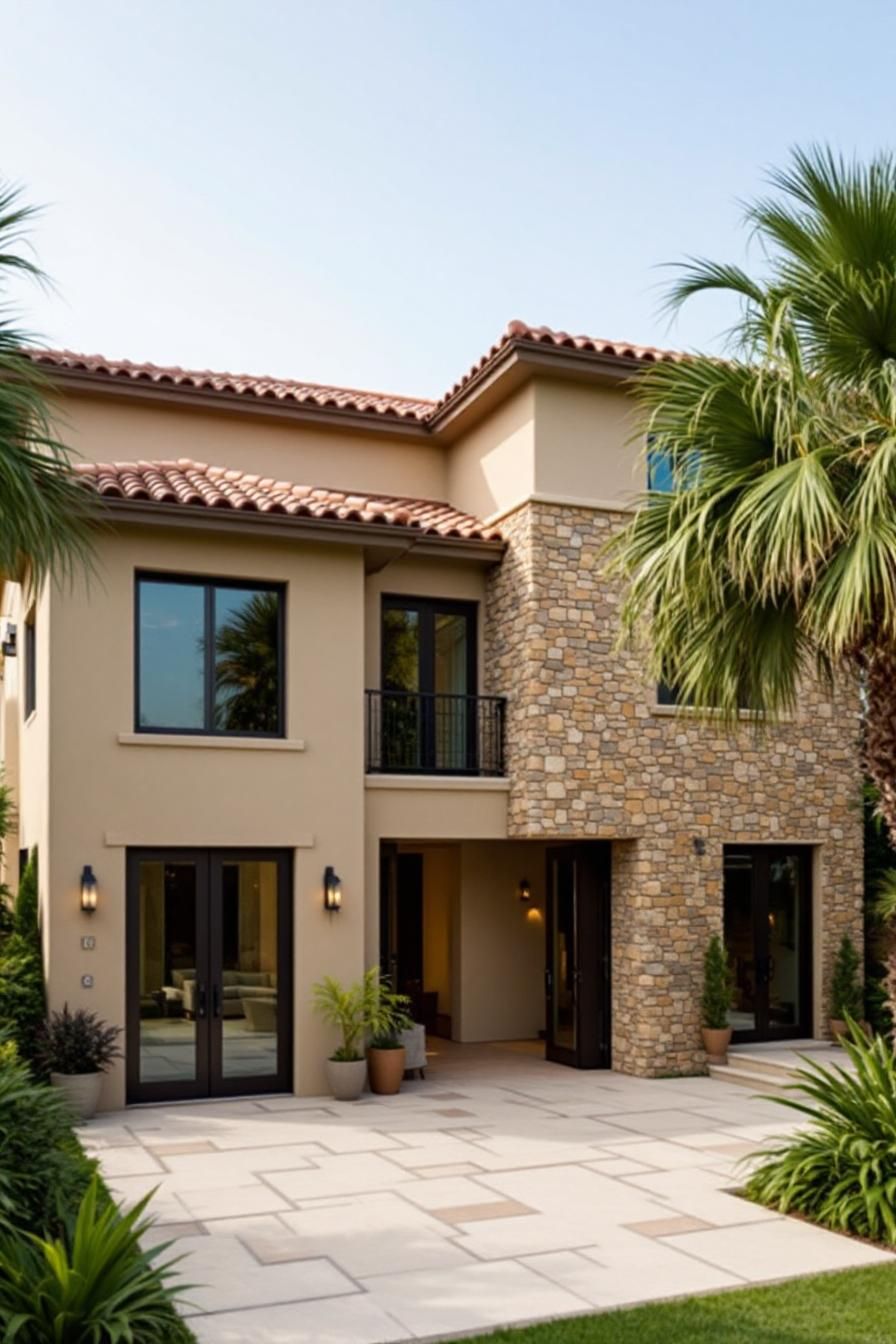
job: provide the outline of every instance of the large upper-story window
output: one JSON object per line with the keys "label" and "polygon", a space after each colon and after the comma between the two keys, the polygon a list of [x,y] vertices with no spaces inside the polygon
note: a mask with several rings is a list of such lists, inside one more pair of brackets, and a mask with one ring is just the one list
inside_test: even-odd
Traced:
{"label": "large upper-story window", "polygon": [[142,731],[208,734],[283,736],[284,730],[283,590],[280,586],[249,582],[208,580],[198,577],[140,574],[136,586],[136,729]]}

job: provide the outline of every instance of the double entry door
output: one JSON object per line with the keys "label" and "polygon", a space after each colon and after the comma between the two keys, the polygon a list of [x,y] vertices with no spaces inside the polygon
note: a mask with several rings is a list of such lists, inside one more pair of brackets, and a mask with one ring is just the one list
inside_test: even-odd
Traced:
{"label": "double entry door", "polygon": [[129,850],[127,881],[127,1089],[129,1101],[170,1100],[288,1090],[291,1085],[292,1034],[291,861],[287,850],[196,850]]}
{"label": "double entry door", "polygon": [[730,847],[724,850],[724,940],[734,979],[734,999],[730,1015],[734,1039],[747,1042],[812,1036],[812,936],[811,849],[804,847]]}
{"label": "double entry door", "polygon": [[546,1059],[580,1068],[607,1068],[611,1067],[610,899],[611,879],[609,843],[595,842],[552,847],[547,850],[546,915]]}

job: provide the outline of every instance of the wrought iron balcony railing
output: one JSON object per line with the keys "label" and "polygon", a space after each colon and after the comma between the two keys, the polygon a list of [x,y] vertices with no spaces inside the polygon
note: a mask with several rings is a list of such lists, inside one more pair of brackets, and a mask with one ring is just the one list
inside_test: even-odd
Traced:
{"label": "wrought iron balcony railing", "polygon": [[504,736],[505,702],[503,697],[435,693],[368,690],[366,694],[366,768],[369,773],[404,773],[500,776],[504,774]]}

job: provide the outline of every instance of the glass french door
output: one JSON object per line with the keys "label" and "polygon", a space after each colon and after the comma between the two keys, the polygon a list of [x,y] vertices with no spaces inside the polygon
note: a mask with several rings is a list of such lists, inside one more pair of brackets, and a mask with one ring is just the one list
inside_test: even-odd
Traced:
{"label": "glass french door", "polygon": [[475,699],[477,687],[476,604],[458,601],[385,596],[382,608],[382,768],[444,773],[476,772],[477,763]]}
{"label": "glass french door", "polygon": [[288,852],[265,850],[133,850],[128,853],[127,927],[127,1088],[129,1101],[169,1100],[287,1090],[291,1084],[292,1045],[291,868]]}
{"label": "glass french door", "polygon": [[603,1068],[611,1066],[610,1013],[610,846],[599,842],[550,847],[547,852],[546,1020],[546,1059],[580,1068]]}
{"label": "glass french door", "polygon": [[812,988],[811,979],[812,935],[811,850],[804,847],[730,847],[724,850],[724,940],[734,978],[734,1000],[729,1019],[733,1028],[733,1039],[746,1042],[812,1036]]}

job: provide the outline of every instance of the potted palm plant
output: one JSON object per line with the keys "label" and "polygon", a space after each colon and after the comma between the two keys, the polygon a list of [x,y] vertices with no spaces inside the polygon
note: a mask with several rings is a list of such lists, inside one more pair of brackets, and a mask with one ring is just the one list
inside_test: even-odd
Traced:
{"label": "potted palm plant", "polygon": [[726,1064],[732,1031],[729,1021],[729,1012],[732,1001],[732,973],[720,938],[716,935],[710,939],[704,958],[704,974],[701,1007],[702,1039],[708,1062],[715,1064]]}
{"label": "potted palm plant", "polygon": [[864,1016],[864,993],[859,975],[860,959],[854,944],[847,934],[842,939],[835,959],[831,981],[829,1026],[833,1040],[838,1043],[847,1035],[849,1019],[860,1024]]}
{"label": "potted palm plant", "polygon": [[367,1056],[371,1091],[380,1095],[393,1095],[399,1092],[405,1069],[406,1051],[399,1035],[413,1024],[409,1014],[410,998],[393,991],[388,980],[377,977],[375,998],[371,1007],[370,1022],[370,1037]]}
{"label": "potted palm plant", "polygon": [[379,971],[374,967],[352,985],[344,986],[333,977],[326,976],[312,987],[313,1004],[316,1012],[328,1024],[337,1028],[341,1035],[341,1042],[328,1059],[326,1065],[328,1084],[335,1100],[356,1101],[364,1087],[367,1071],[367,1063],[364,1052],[365,1039],[376,1006],[379,983]]}
{"label": "potted palm plant", "polygon": [[42,1030],[38,1046],[38,1059],[49,1074],[51,1084],[63,1093],[76,1115],[82,1119],[89,1119],[94,1115],[98,1106],[104,1072],[110,1063],[121,1055],[116,1043],[122,1028],[107,1025],[94,1013],[81,1009],[71,1012],[66,1002],[62,1011],[51,1013]]}

